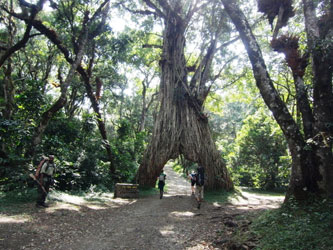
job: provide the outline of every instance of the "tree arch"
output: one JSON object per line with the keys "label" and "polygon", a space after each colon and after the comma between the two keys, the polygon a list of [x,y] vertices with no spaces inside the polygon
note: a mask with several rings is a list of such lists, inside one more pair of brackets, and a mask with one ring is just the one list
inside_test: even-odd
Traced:
{"label": "tree arch", "polygon": [[[144,156],[137,175],[139,184],[143,186],[154,186],[157,177],[167,161],[182,155],[187,159],[200,164],[205,168],[207,178],[206,185],[209,189],[223,188],[232,189],[233,185],[224,163],[211,137],[207,118],[203,111],[203,104],[210,90],[207,83],[211,77],[210,73],[213,57],[217,50],[217,38],[222,30],[219,26],[211,35],[211,39],[206,54],[202,58],[201,62],[197,63],[194,70],[187,67],[185,56],[185,32],[194,13],[206,4],[199,5],[198,1],[185,9],[186,5],[179,1],[157,1],[143,0],[153,11],[144,11],[144,13],[152,13],[162,18],[164,24],[162,54],[160,61],[161,76],[159,98],[160,108],[155,121],[152,137]],[[220,26],[223,19],[219,16],[215,25]]]}

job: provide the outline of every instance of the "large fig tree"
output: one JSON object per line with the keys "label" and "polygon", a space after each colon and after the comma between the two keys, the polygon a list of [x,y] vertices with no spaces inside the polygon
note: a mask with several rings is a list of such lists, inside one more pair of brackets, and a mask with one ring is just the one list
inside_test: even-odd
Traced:
{"label": "large fig tree", "polygon": [[[136,12],[147,14],[152,14],[163,21],[163,42],[161,47],[160,70],[159,111],[157,115],[151,140],[145,153],[138,172],[138,181],[141,186],[154,186],[157,177],[164,166],[170,159],[174,159],[181,155],[191,161],[196,162],[205,168],[207,178],[206,186],[211,189],[220,188],[231,189],[233,185],[228,173],[224,162],[212,139],[208,123],[208,119],[203,110],[204,102],[210,90],[211,82],[214,77],[211,70],[214,56],[220,47],[219,38],[221,34],[224,17],[222,12],[216,10],[216,2],[212,1],[184,1],[162,0],[155,1],[144,0],[145,10]],[[207,46],[202,50],[202,54],[194,65],[188,65],[185,52],[186,44],[186,34],[197,11],[204,9],[211,11],[206,17],[214,27],[210,31]]]}

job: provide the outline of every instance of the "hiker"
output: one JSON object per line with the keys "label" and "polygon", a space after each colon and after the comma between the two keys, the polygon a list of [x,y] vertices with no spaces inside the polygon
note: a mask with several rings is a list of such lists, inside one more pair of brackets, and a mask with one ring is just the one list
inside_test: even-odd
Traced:
{"label": "hiker", "polygon": [[37,183],[38,183],[38,187],[37,192],[38,190],[38,195],[36,205],[38,207],[48,207],[45,203],[46,198],[49,191],[50,185],[52,184],[53,180],[52,178],[55,171],[54,156],[55,155],[49,155],[49,157],[44,158],[40,163],[38,167],[35,175]]}
{"label": "hiker", "polygon": [[201,203],[203,199],[204,185],[204,169],[200,164],[197,169],[196,180],[196,197],[198,204],[197,208],[200,209]]}
{"label": "hiker", "polygon": [[194,186],[196,182],[196,172],[194,171],[192,171],[190,175],[189,173],[189,178],[191,183],[191,187],[192,195],[196,194],[195,193],[195,189]]}
{"label": "hiker", "polygon": [[163,192],[165,191],[163,191],[165,184],[166,174],[164,174],[163,170],[162,170],[158,178],[158,187],[160,190],[160,198],[161,200],[163,196]]}

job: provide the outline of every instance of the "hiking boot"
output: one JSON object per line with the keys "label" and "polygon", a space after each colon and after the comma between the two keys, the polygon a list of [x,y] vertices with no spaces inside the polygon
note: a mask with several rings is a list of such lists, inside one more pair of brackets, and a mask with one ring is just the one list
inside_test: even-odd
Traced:
{"label": "hiking boot", "polygon": [[38,208],[42,207],[46,208],[49,206],[44,203],[36,203],[36,207],[40,207]]}

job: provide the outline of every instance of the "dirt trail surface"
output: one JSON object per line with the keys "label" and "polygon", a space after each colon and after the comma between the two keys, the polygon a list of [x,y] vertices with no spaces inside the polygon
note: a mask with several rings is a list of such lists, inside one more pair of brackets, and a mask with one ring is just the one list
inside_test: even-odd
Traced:
{"label": "dirt trail surface", "polygon": [[0,214],[0,249],[32,249],[36,250],[43,249],[99,250],[114,249],[230,249],[252,249],[255,243],[255,239],[247,244],[237,245],[229,240],[233,232],[237,229],[246,229],[251,222],[247,219],[236,219],[251,212],[279,206],[282,200],[281,198],[258,196],[243,192],[241,197],[226,204],[212,204],[207,202],[203,203],[200,210],[196,208],[196,203],[191,193],[189,182],[176,174],[170,167],[166,166],[165,171],[167,178],[167,189],[163,199],[159,199],[159,194],[133,199],[113,199],[110,194],[101,196],[102,203],[95,197],[89,200],[62,194],[60,201],[55,194],[51,196],[50,207],[45,209],[35,208],[34,204],[25,204],[25,208],[18,208],[18,212]]}

